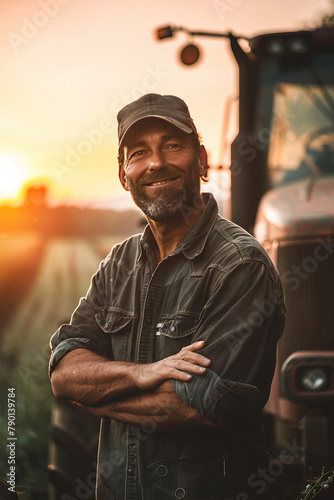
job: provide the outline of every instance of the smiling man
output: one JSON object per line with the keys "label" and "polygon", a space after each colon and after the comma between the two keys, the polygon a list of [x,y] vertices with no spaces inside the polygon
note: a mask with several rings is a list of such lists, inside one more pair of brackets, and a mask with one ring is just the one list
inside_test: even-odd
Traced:
{"label": "smiling man", "polygon": [[102,417],[97,478],[97,499],[138,500],[158,499],[219,500],[234,498],[240,500],[267,498],[263,486],[251,481],[259,470],[265,470],[269,459],[263,447],[262,411],[268,397],[275,364],[276,343],[283,330],[285,314],[281,285],[277,272],[262,247],[245,231],[218,215],[216,202],[211,195],[200,192],[200,177],[207,173],[207,156],[185,103],[177,97],[148,94],[122,109],[118,114],[119,134],[119,175],[122,186],[131,192],[134,201],[146,216],[148,224],[142,235],[137,235],[114,247],[94,276],[86,297],[81,300],[68,325],[62,325],[51,339],[52,354],[50,364],[51,382],[55,396],[77,402]]}

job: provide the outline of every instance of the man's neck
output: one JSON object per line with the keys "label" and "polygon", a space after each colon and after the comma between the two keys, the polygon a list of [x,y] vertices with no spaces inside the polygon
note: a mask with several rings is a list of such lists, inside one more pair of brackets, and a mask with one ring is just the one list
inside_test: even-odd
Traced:
{"label": "man's neck", "polygon": [[157,266],[166,256],[172,253],[195,223],[202,214],[206,205],[204,203],[201,199],[201,206],[194,209],[192,213],[188,214],[185,218],[181,213],[174,216],[174,218],[165,222],[159,222],[149,219],[148,222],[157,245],[154,250],[155,262]]}

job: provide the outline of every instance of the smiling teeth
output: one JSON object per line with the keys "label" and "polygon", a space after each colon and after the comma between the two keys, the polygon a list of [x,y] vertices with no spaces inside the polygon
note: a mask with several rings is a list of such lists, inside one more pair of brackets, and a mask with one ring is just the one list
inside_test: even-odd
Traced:
{"label": "smiling teeth", "polygon": [[160,181],[150,184],[153,186],[163,184],[167,182],[168,181]]}
{"label": "smiling teeth", "polygon": [[173,180],[176,180],[174,179],[165,179],[167,180],[159,181],[149,184],[152,186],[154,186],[164,184]]}

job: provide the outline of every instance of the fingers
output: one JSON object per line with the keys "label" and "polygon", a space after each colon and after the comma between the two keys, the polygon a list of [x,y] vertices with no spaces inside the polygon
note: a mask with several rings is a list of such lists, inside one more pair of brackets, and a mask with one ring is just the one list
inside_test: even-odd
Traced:
{"label": "fingers", "polygon": [[203,356],[190,351],[186,352],[186,349],[183,353],[179,353],[175,355],[160,361],[160,368],[162,371],[164,377],[188,381],[192,379],[192,374],[199,375],[204,375],[207,370],[207,366],[210,366],[211,361]]}
{"label": "fingers", "polygon": [[[169,366],[168,366],[164,372],[163,371],[166,380],[171,379],[179,380],[189,382],[192,378],[192,374],[184,370],[186,369],[179,369],[175,367]],[[202,373],[199,369],[199,367],[197,367],[198,373],[195,373],[195,371],[193,368],[191,373],[199,375],[203,375],[205,372],[205,368],[202,369],[204,370]]]}
{"label": "fingers", "polygon": [[190,381],[192,378],[191,374],[202,375],[206,374],[206,368],[211,364],[211,360],[202,355],[194,352],[203,348],[206,343],[203,341],[198,341],[182,348],[179,353],[165,360],[168,364],[169,378],[172,378],[186,381]]}
{"label": "fingers", "polygon": [[203,348],[205,344],[205,341],[197,341],[182,348],[182,350],[187,350],[192,351],[199,350]]}
{"label": "fingers", "polygon": [[204,340],[189,345],[182,348],[180,352],[171,357],[177,359],[182,359],[197,365],[206,366],[210,365],[211,360],[200,354],[193,352],[203,348],[205,344]]}
{"label": "fingers", "polygon": [[205,343],[204,341],[198,341],[184,347],[176,354],[151,364],[139,365],[136,380],[136,384],[139,389],[146,390],[151,390],[167,379],[173,379],[185,381],[189,381],[192,379],[192,375],[204,375],[211,362],[211,360],[196,352],[204,347]]}
{"label": "fingers", "polygon": [[189,363],[195,366],[206,367],[210,366],[211,360],[202,355],[188,351],[189,352],[181,352],[176,355],[171,357],[173,359]]}
{"label": "fingers", "polygon": [[184,360],[171,360],[168,365],[171,369],[175,369],[179,371],[183,371],[192,373],[200,375],[203,375],[206,371],[206,367],[195,363]]}

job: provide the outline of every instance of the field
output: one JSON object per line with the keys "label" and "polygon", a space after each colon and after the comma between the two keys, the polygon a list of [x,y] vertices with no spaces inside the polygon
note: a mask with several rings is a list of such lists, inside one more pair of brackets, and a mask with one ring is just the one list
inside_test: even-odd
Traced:
{"label": "field", "polygon": [[20,500],[47,500],[47,470],[51,412],[54,398],[51,392],[47,371],[49,356],[49,338],[60,324],[68,320],[80,297],[84,295],[89,285],[91,276],[96,270],[101,259],[106,256],[114,243],[121,241],[129,235],[122,235],[82,237],[44,237],[34,231],[0,235],[0,332],[1,352],[0,375],[0,476],[9,481],[10,464],[8,463],[10,449],[5,445],[10,442],[8,427],[8,388],[14,388],[15,400],[15,420],[11,417],[16,426],[9,429],[15,432],[15,448],[14,452],[16,488],[20,493]]}

